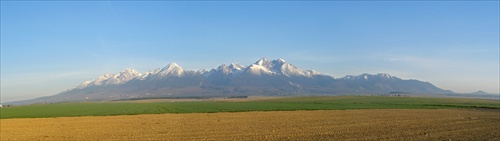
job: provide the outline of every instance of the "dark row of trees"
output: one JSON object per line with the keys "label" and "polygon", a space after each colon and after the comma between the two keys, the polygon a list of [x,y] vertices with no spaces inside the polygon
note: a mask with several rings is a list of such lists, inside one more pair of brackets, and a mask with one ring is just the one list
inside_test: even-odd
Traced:
{"label": "dark row of trees", "polygon": [[235,99],[244,98],[248,98],[248,96],[244,95],[246,96],[232,96],[224,97],[224,99]]}

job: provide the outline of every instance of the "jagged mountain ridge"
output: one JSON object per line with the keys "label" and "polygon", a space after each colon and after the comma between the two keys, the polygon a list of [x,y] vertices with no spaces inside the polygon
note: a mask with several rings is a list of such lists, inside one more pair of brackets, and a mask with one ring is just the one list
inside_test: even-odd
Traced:
{"label": "jagged mountain ridge", "polygon": [[323,74],[313,70],[302,70],[298,68],[293,65],[286,62],[282,59],[272,60],[268,60],[267,58],[263,58],[247,67],[242,65],[233,63],[229,65],[224,64],[220,65],[217,69],[213,69],[209,71],[201,70],[196,71],[189,70],[185,70],[176,63],[170,63],[165,67],[161,69],[157,68],[144,74],[139,73],[135,70],[130,68],[124,70],[117,74],[105,74],[93,80],[84,82],[75,88],[78,89],[82,89],[88,86],[96,86],[117,85],[125,83],[133,79],[144,80],[158,79],[162,79],[174,77],[182,77],[186,75],[200,75],[206,78],[216,78],[217,76],[222,77],[229,78],[233,78],[242,73],[257,75],[283,75],[289,77],[312,77],[318,75],[327,76]]}
{"label": "jagged mountain ridge", "polygon": [[116,74],[105,74],[93,80],[84,82],[72,89],[53,96],[39,98],[38,102],[83,101],[109,100],[164,97],[199,97],[220,96],[243,95],[309,95],[342,94],[384,94],[392,92],[397,92],[431,94],[454,93],[452,92],[438,88],[430,83],[416,80],[404,80],[388,74],[364,74],[357,76],[350,75],[336,79],[331,76],[312,70],[303,70],[287,62],[284,59],[270,60],[263,58],[248,66],[233,63],[228,65],[223,64],[216,68],[208,71],[203,69],[197,71],[189,70],[185,70],[180,66],[175,63],[171,63],[163,68],[158,68],[142,74],[133,69],[126,69]]}

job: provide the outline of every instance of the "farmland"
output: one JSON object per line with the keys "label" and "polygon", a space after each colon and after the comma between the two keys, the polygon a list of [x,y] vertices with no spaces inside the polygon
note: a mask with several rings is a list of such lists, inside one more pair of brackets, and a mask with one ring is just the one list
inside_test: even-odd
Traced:
{"label": "farmland", "polygon": [[366,96],[355,96],[319,97],[292,97],[267,99],[245,100],[238,101],[232,100],[228,101],[218,100],[168,102],[156,100],[146,101],[99,102],[71,103],[47,104],[11,107],[0,109],[0,119],[15,118],[33,118],[56,117],[94,116],[130,115],[147,114],[178,113],[205,113],[228,112],[268,111],[284,111],[307,110],[336,110],[359,109],[432,109],[455,108],[479,108],[500,109],[500,104],[498,100],[465,99],[463,98],[435,98],[413,97],[388,97]]}
{"label": "farmland", "polygon": [[1,109],[0,130],[0,140],[347,140],[495,140],[499,140],[500,118],[500,104],[498,100],[465,99],[459,98],[392,97],[364,96],[348,96],[326,97],[318,96],[314,97],[257,98],[243,99],[173,100],[151,100],[45,104],[9,107]]}
{"label": "farmland", "polygon": [[52,118],[6,119],[1,120],[0,136],[1,140],[343,140],[347,139],[354,140],[499,140],[500,119],[499,110],[469,109],[373,109],[369,110],[337,110],[293,111],[244,112],[226,113],[199,113],[177,114],[159,114],[137,115],[72,117]]}

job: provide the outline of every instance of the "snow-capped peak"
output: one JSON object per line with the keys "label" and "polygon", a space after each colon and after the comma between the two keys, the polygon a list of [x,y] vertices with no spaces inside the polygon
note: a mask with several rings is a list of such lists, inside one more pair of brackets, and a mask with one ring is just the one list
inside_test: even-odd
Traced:
{"label": "snow-capped peak", "polygon": [[229,65],[229,66],[225,64],[220,65],[217,69],[212,69],[211,73],[212,72],[217,71],[224,73],[222,74],[228,74],[233,73],[238,74],[242,72],[246,67],[245,67],[242,65],[233,63]]}
{"label": "snow-capped peak", "polygon": [[281,63],[285,63],[287,61],[283,60],[285,59],[279,58],[277,61]]}
{"label": "snow-capped peak", "polygon": [[[247,67],[239,64],[233,63],[229,65],[223,64],[216,69],[212,69],[211,71],[207,72],[206,70],[192,71],[186,71],[182,69],[179,65],[173,62],[169,64],[163,68],[158,68],[154,70],[149,71],[144,74],[142,74],[133,69],[130,68],[123,70],[116,74],[105,74],[93,80],[84,82],[75,88],[83,88],[91,86],[97,86],[114,85],[123,84],[133,79],[142,80],[155,80],[163,79],[171,77],[180,77],[187,76],[193,74],[200,74],[206,77],[213,74],[216,74],[216,72],[220,72],[231,77],[235,77],[239,75],[244,72],[256,75],[266,74],[271,75],[282,75],[288,77],[294,77],[298,76],[303,77],[311,77],[317,75],[324,75],[314,70],[302,70],[289,63],[287,63],[284,59],[280,58],[276,60],[270,60],[264,57],[253,64]],[[390,75],[382,75],[390,78]]]}
{"label": "snow-capped peak", "polygon": [[378,73],[377,76],[387,79],[390,79],[394,77],[395,76],[389,75],[391,74],[382,73]]}
{"label": "snow-capped peak", "polygon": [[152,76],[156,74],[160,71],[160,68],[155,68],[157,69],[151,70],[147,72],[138,79],[142,80],[147,79],[147,78]]}
{"label": "snow-capped peak", "polygon": [[171,70],[172,69],[176,69],[181,68],[179,65],[174,62],[170,63],[161,70],[165,70],[170,69]]}
{"label": "snow-capped peak", "polygon": [[205,74],[207,71],[205,69],[201,69],[196,72],[198,74]]}
{"label": "snow-capped peak", "polygon": [[183,74],[183,70],[180,66],[173,62],[169,64],[165,67],[160,70],[157,74],[158,75],[160,76],[158,77],[171,76],[181,76]]}
{"label": "snow-capped peak", "polygon": [[236,70],[240,70],[245,69],[245,66],[239,64],[231,63],[228,67],[231,69]]}
{"label": "snow-capped peak", "polygon": [[246,72],[256,75],[267,74],[271,74],[276,73],[270,70],[273,65],[272,65],[271,61],[264,57],[253,64],[247,67],[245,71]]}
{"label": "snow-capped peak", "polygon": [[371,80],[376,79],[380,80],[381,79],[385,80],[400,79],[400,78],[387,74],[383,73],[379,73],[374,75],[366,73],[363,73],[363,74],[356,76],[352,75],[348,75],[340,79],[347,80]]}
{"label": "snow-capped peak", "polygon": [[306,70],[307,75],[324,75],[324,74],[314,70]]}
{"label": "snow-capped peak", "polygon": [[124,70],[117,74],[122,75],[134,75],[138,76],[142,75],[142,74],[135,70],[131,68],[128,68]]}
{"label": "snow-capped peak", "polygon": [[293,65],[283,61],[281,61],[277,60],[282,64],[278,67],[280,69],[279,72],[287,76],[296,76],[311,77],[315,75],[322,75],[322,74],[316,71],[312,70],[304,70],[300,69]]}
{"label": "snow-capped peak", "polygon": [[109,79],[107,83],[108,84],[121,84],[126,82],[137,77],[141,76],[142,74],[133,69],[129,68],[122,71],[117,74],[114,75],[113,78]]}
{"label": "snow-capped peak", "polygon": [[267,68],[267,67],[261,65],[255,64],[253,64],[249,66],[246,70],[246,72],[248,72],[255,75],[267,74],[271,74],[274,73]]}
{"label": "snow-capped peak", "polygon": [[228,72],[229,74],[230,70],[226,64],[224,64],[220,65],[217,69],[218,71],[222,71],[222,72],[227,74]]}
{"label": "snow-capped peak", "polygon": [[253,74],[257,74],[258,75],[263,73],[268,74],[273,74],[284,75],[289,77],[294,76],[311,77],[314,75],[322,75],[321,73],[314,71],[309,70],[305,71],[298,68],[291,64],[286,62],[284,59],[280,58],[276,60],[271,61],[266,58],[265,58],[260,59],[260,60],[248,67],[247,71]]}
{"label": "snow-capped peak", "polygon": [[105,74],[93,80],[84,82],[75,88],[80,89],[90,86],[94,86],[111,85],[122,84],[127,82],[133,79],[141,76],[142,74],[133,69],[129,68],[128,68],[116,74]]}
{"label": "snow-capped peak", "polygon": [[266,67],[270,67],[271,65],[271,61],[264,57],[264,58],[261,59],[256,62],[255,64],[258,65]]}
{"label": "snow-capped peak", "polygon": [[145,76],[148,75],[152,75],[157,74],[160,70],[160,68],[156,68],[156,69],[146,72]]}

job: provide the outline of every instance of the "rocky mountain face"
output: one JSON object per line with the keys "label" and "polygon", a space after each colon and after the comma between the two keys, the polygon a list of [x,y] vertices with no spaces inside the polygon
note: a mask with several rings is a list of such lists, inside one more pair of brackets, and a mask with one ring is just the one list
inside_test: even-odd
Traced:
{"label": "rocky mountain face", "polygon": [[30,103],[47,102],[80,101],[100,101],[130,99],[155,98],[196,97],[230,96],[251,95],[313,95],[358,94],[385,94],[393,92],[399,92],[419,94],[439,94],[454,93],[450,91],[438,88],[430,83],[416,80],[404,80],[388,74],[363,74],[356,76],[351,75],[336,79],[331,76],[312,70],[302,70],[282,59],[270,60],[263,58],[248,66],[233,63],[229,65],[223,64],[216,68],[208,71],[202,69],[197,71],[189,70],[185,70],[180,66],[175,63],[171,63],[163,68],[159,68],[142,74],[132,69],[126,69],[116,74],[105,74],[93,80],[84,82],[73,89],[51,96],[34,99]]}

